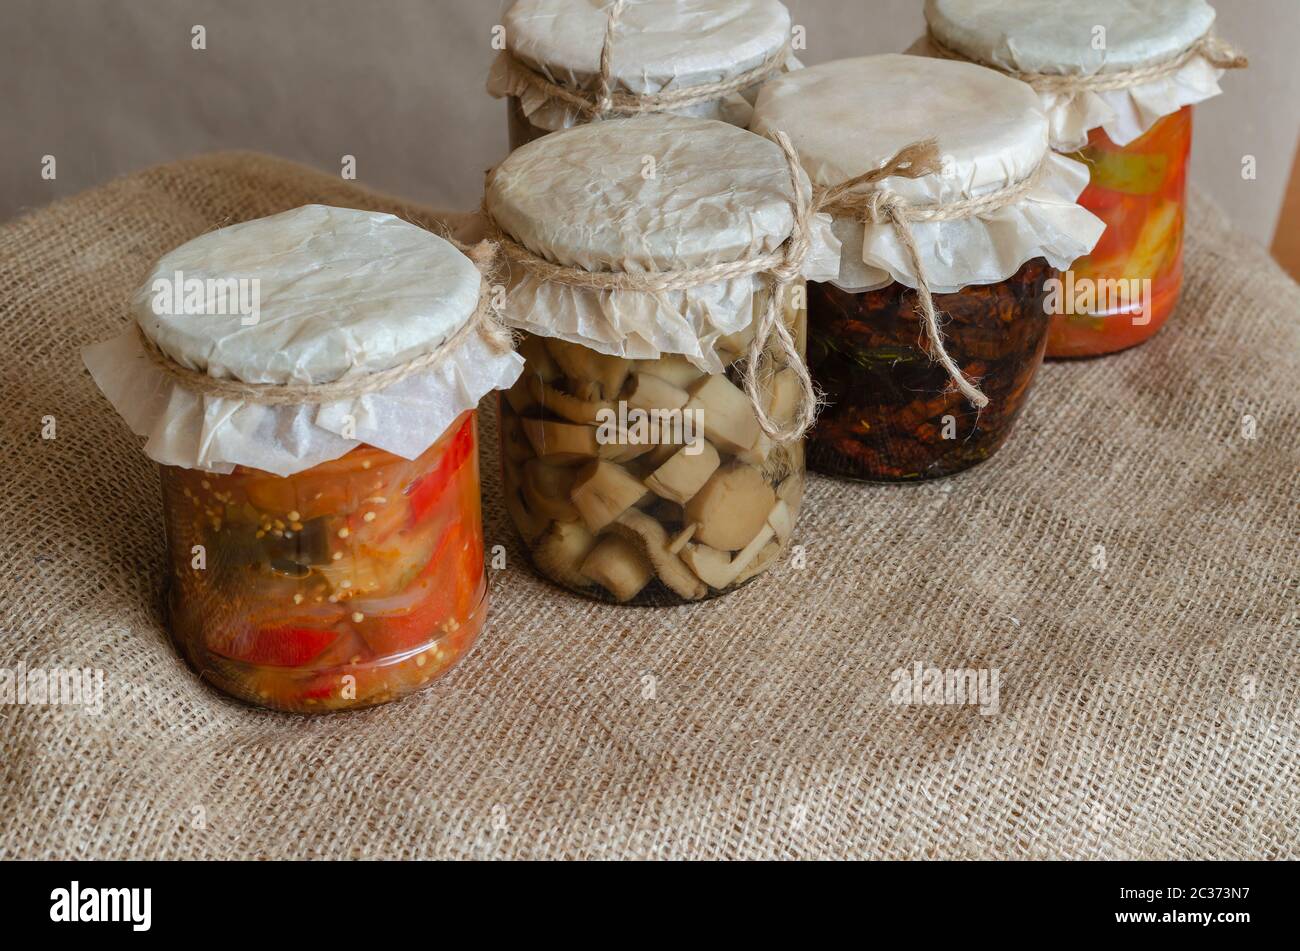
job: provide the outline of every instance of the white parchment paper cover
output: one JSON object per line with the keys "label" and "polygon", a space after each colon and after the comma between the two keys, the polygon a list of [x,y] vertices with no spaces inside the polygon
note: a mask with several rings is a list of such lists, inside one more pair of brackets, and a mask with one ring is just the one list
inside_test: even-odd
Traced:
{"label": "white parchment paper cover", "polygon": [[[925,15],[931,31],[946,46],[971,60],[1016,72],[1090,76],[1156,64],[1176,57],[1212,30],[1216,13],[1205,0],[1090,0],[1086,2],[1050,2],[1046,0],[926,0]],[[1114,143],[1123,146],[1140,137],[1162,117],[1218,95],[1223,71],[1197,55],[1171,75],[1123,89],[1110,91],[1044,92],[1039,95],[1049,118],[1053,148],[1069,152],[1085,146],[1090,130],[1101,126]],[[910,51],[930,55],[934,47],[924,38]]]}
{"label": "white parchment paper cover", "polygon": [[[503,231],[534,253],[558,264],[592,270],[665,271],[731,262],[778,249],[794,228],[793,189],[789,165],[776,143],[719,121],[664,115],[653,115],[585,125],[546,136],[515,150],[489,177],[485,205]],[[755,293],[769,283],[765,275],[751,275],[679,291],[598,291],[545,281],[520,267],[512,270],[504,316],[513,326],[544,336],[558,337],[609,354],[649,360],[667,353],[683,354],[707,372],[721,372],[723,364],[714,347],[719,337],[746,329],[753,318]],[[816,215],[811,221],[812,250],[804,262],[803,276],[824,281],[838,271],[839,243],[831,232],[829,215]],[[808,197],[812,186],[801,171],[800,190]]]}
{"label": "white parchment paper cover", "polygon": [[[907,145],[936,137],[944,159],[944,172],[916,179],[888,178],[881,186],[920,206],[983,196],[1027,179],[1046,161],[1036,185],[1014,204],[968,219],[912,223],[911,228],[934,293],[951,293],[971,284],[991,284],[1007,279],[1028,261],[1041,256],[1062,269],[1093,249],[1105,225],[1075,201],[1090,180],[1086,166],[1049,151],[1047,117],[1030,87],[990,70],[963,62],[893,54],[834,61],[781,77],[763,86],[755,110],[754,130],[765,135],[781,129],[789,135],[808,174],[818,186],[830,187],[877,167]],[[875,289],[896,281],[916,288],[915,266],[892,226],[837,218],[833,230],[842,243],[841,263],[832,282],[849,292]]]}
{"label": "white parchment paper cover", "polygon": [[[482,280],[474,264],[446,240],[392,215],[310,204],[275,216],[234,225],[198,237],[163,256],[133,299],[133,319],[169,358],[192,370],[249,383],[326,383],[396,366],[433,349],[461,328],[477,307]],[[378,392],[321,405],[273,406],[195,394],[152,365],[133,327],[111,339],[84,349],[83,358],[95,381],[135,433],[146,437],[145,453],[162,464],[227,472],[239,464],[286,476],[340,456],[364,443],[413,459],[429,447],[457,417],[492,389],[510,386],[522,370],[522,359],[513,353],[498,354],[473,334],[442,362]],[[158,297],[179,280],[183,287],[193,281],[256,281],[255,313],[216,314],[218,302],[209,289],[201,313],[181,312]]]}
{"label": "white parchment paper cover", "polygon": [[[778,53],[790,38],[791,21],[787,8],[777,0],[640,0],[625,5],[612,49],[611,70],[615,88],[638,94],[666,92],[730,79],[759,66]],[[554,82],[576,90],[591,91],[595,86],[611,0],[518,0],[506,14],[503,23],[509,54]],[[495,60],[488,77],[487,91],[495,97],[517,96],[531,125],[548,130],[564,129],[586,121],[572,106],[550,100],[529,87],[511,80],[505,53]],[[751,101],[741,92],[685,107],[678,114],[717,119],[745,127],[751,117]],[[790,56],[786,67],[796,69],[799,63]]]}

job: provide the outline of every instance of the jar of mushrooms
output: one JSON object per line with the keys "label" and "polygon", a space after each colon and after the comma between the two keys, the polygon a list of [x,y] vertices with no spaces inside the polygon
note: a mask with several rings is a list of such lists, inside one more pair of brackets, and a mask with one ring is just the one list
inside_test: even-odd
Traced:
{"label": "jar of mushrooms", "polygon": [[[806,199],[811,187],[773,142],[721,122],[671,116],[646,117],[582,126],[545,137],[517,150],[490,175],[485,206],[506,247],[516,248],[505,307],[507,320],[523,332],[524,373],[501,401],[501,433],[506,505],[539,573],[560,585],[601,600],[650,605],[686,604],[732,591],[777,564],[792,535],[805,484],[802,441],[788,436],[807,399],[799,373],[805,341],[804,275],[833,266],[839,255],[826,218],[810,218],[811,248],[795,279],[780,283],[761,270],[702,283],[700,270],[779,255],[796,227],[795,182]],[[788,334],[789,347],[772,333],[754,361],[750,345],[775,294],[777,319]],[[632,275],[654,287],[583,286],[587,276]],[[700,282],[682,287],[683,273]]]}

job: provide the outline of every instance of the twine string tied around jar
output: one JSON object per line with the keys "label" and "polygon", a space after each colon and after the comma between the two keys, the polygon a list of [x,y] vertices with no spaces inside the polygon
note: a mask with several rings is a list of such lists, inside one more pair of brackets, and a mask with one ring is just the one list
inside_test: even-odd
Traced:
{"label": "twine string tied around jar", "polygon": [[1095,93],[1124,90],[1172,76],[1195,58],[1200,57],[1216,68],[1227,70],[1248,68],[1249,60],[1243,53],[1210,31],[1186,49],[1172,57],[1157,63],[1111,72],[1090,74],[1054,74],[1012,70],[975,59],[948,47],[929,29],[926,39],[940,58],[977,63],[1024,82],[1040,93],[1067,95],[1089,92]]}
{"label": "twine string tied around jar", "polygon": [[783,69],[790,54],[790,43],[786,43],[775,53],[757,66],[725,80],[652,93],[634,93],[613,90],[612,50],[625,6],[625,0],[615,0],[608,12],[594,92],[580,91],[555,82],[519,60],[509,50],[505,51],[507,69],[514,82],[525,86],[549,100],[562,102],[590,120],[667,112],[717,100],[766,81]]}
{"label": "twine string tied around jar", "polygon": [[[777,250],[717,264],[666,271],[591,270],[557,264],[525,248],[498,226],[486,207],[482,208],[490,236],[498,245],[504,260],[519,265],[541,281],[596,291],[657,292],[680,291],[758,274],[766,275],[772,284],[767,303],[754,322],[754,332],[743,372],[743,386],[763,433],[780,444],[799,440],[814,423],[820,401],[809,372],[792,334],[782,318],[783,305],[794,282],[801,279],[804,261],[811,248],[811,218],[816,212],[800,185],[804,176],[793,146],[785,133],[778,131],[772,136],[787,162],[793,193],[793,226],[790,234]],[[770,355],[774,349],[795,373],[800,387],[800,397],[791,419],[783,425],[769,417],[764,387],[770,382]]]}
{"label": "twine string tied around jar", "polygon": [[219,378],[183,366],[163,351],[139,324],[135,324],[136,335],[152,365],[182,387],[196,394],[270,406],[323,404],[359,397],[386,389],[416,374],[438,369],[472,336],[479,335],[494,353],[505,353],[513,348],[513,335],[502,322],[494,307],[492,287],[496,266],[496,246],[485,240],[469,247],[453,240],[454,244],[471,259],[480,273],[480,292],[477,306],[468,319],[459,329],[433,349],[412,359],[383,370],[323,383],[266,384]]}

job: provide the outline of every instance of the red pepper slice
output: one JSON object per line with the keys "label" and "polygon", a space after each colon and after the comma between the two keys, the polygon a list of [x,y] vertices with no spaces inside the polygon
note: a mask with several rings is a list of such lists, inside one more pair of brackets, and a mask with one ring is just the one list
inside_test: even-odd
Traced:
{"label": "red pepper slice", "polygon": [[357,629],[375,656],[384,657],[411,650],[445,635],[444,624],[451,619],[463,623],[475,606],[474,597],[480,587],[483,572],[482,549],[476,536],[467,534],[462,522],[456,521],[447,529],[426,566],[404,594],[410,598],[410,607],[401,610],[376,613],[365,611],[364,601],[353,604],[365,614]]}
{"label": "red pepper slice", "polygon": [[431,472],[417,480],[407,489],[412,525],[420,523],[435,506],[456,473],[471,455],[474,447],[474,417],[471,412],[451,440],[436,468]]}
{"label": "red pepper slice", "polygon": [[256,630],[247,638],[241,638],[235,649],[227,653],[233,659],[253,664],[282,667],[297,667],[308,663],[320,655],[339,636],[335,630],[305,627],[296,625],[277,625]]}

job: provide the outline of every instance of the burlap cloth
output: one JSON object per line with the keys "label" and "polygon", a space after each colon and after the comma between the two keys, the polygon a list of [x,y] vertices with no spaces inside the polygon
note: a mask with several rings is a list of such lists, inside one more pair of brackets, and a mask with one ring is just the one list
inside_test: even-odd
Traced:
{"label": "burlap cloth", "polygon": [[[893,489],[814,479],[796,534],[808,558],[719,601],[688,609],[620,609],[579,600],[532,577],[498,503],[494,412],[483,414],[487,545],[506,544],[510,567],[496,574],[489,624],[473,655],[432,690],[386,708],[310,720],[248,709],[201,685],[172,650],[159,617],[163,551],[156,469],[83,371],[77,349],[122,327],[127,297],[161,253],[205,230],[314,201],[379,208],[431,223],[437,216],[273,158],[231,153],[159,167],[37,211],[0,229],[3,336],[0,662],[103,668],[107,695],[99,717],[73,707],[0,706],[0,857],[108,857],[1297,857],[1297,702],[1300,672],[1297,540],[1300,292],[1286,276],[1199,197],[1191,208],[1185,305],[1154,342],[1112,359],[1047,365],[1014,438],[994,460],[954,480]],[[891,671],[917,663],[999,669],[1000,713],[986,717],[970,706],[899,706],[888,703]],[[57,439],[39,438],[44,416],[57,418]]]}

